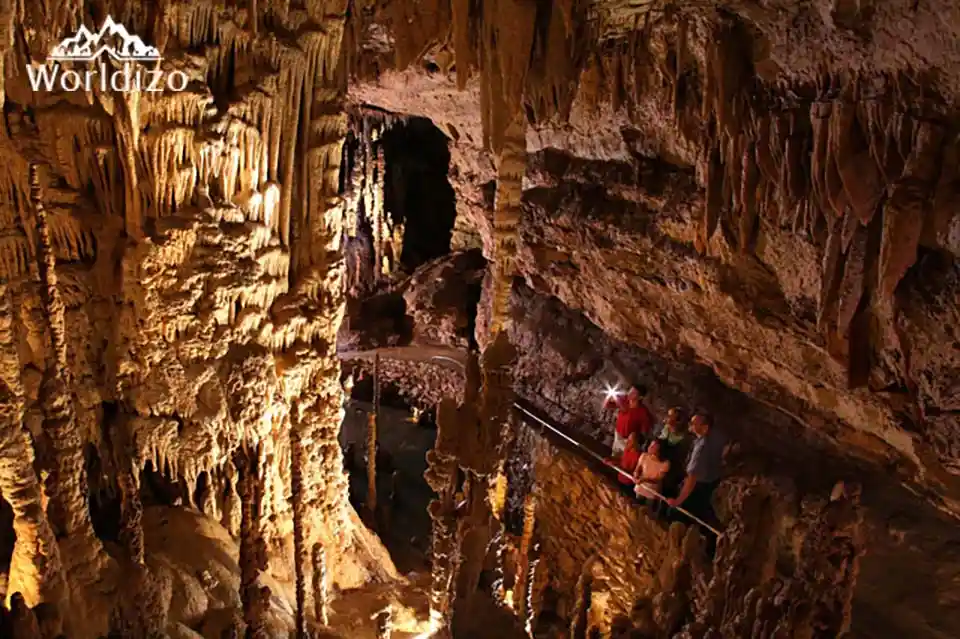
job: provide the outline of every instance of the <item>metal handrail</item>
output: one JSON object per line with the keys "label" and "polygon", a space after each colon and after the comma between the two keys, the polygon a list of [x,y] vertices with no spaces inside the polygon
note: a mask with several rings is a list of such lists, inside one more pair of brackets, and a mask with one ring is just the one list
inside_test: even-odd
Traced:
{"label": "metal handrail", "polygon": [[[620,468],[609,464],[604,458],[553,426],[543,419],[534,414],[519,404],[514,402],[514,408],[528,416],[575,446],[593,459],[615,470],[619,475],[635,481],[634,476]],[[706,522],[680,506],[671,506],[675,509],[719,537],[723,536],[721,532]],[[655,497],[666,503],[669,499],[648,486],[644,488]]]}
{"label": "metal handrail", "polygon": [[[610,465],[605,459],[576,440],[525,408],[521,404],[514,402],[513,407],[573,445],[593,459],[615,470],[620,475],[634,481],[634,476],[618,467]],[[680,506],[671,506],[675,509],[718,537],[722,537],[723,533],[692,513]],[[647,486],[645,490],[664,503],[669,502],[667,497]],[[465,368],[462,362],[446,356],[434,356],[429,359],[439,359],[453,362]],[[573,414],[562,406],[556,405],[570,414]]]}

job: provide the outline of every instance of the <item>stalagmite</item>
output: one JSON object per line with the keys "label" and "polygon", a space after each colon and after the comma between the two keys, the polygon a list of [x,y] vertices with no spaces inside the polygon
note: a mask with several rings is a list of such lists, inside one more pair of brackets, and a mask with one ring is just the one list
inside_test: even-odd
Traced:
{"label": "stalagmite", "polygon": [[518,552],[517,580],[514,590],[519,603],[517,607],[517,615],[521,618],[526,618],[528,601],[528,578],[531,547],[534,531],[536,507],[536,495],[530,492],[524,500],[524,512],[523,529]]}
{"label": "stalagmite", "polygon": [[724,636],[746,636],[750,631],[744,616],[732,604],[725,606],[719,604],[724,601],[738,602],[745,599],[751,590],[765,587],[774,576],[777,551],[776,527],[781,519],[777,515],[775,504],[779,496],[772,486],[757,484],[744,488],[730,506],[734,514],[724,530],[724,536],[718,543],[712,578],[700,603],[705,606],[698,616],[698,622],[719,629]]}
{"label": "stalagmite", "polygon": [[374,358],[373,389],[373,405],[372,412],[368,415],[366,444],[367,452],[367,493],[366,506],[369,525],[373,528],[376,528],[377,512],[377,472],[376,468],[377,456],[377,437],[380,397],[380,366],[379,353]]}
{"label": "stalagmite", "polygon": [[263,497],[263,478],[259,474],[260,447],[248,451],[238,452],[236,462],[240,475],[240,488],[242,504],[242,514],[240,540],[240,559],[241,581],[240,585],[247,639],[269,639],[266,616],[269,607],[270,589],[258,583],[260,574],[266,571],[267,567],[266,545],[262,537],[261,524]]}
{"label": "stalagmite", "polygon": [[95,594],[106,594],[113,587],[106,572],[109,560],[100,540],[94,532],[87,504],[87,481],[81,441],[77,427],[71,388],[73,382],[67,355],[65,331],[64,307],[57,284],[56,260],[52,250],[46,211],[43,202],[39,168],[35,163],[30,166],[31,197],[37,229],[37,247],[38,271],[41,283],[40,294],[46,313],[46,333],[49,337],[52,357],[48,363],[41,393],[44,412],[44,428],[48,441],[47,458],[42,463],[49,473],[46,483],[50,521],[59,542],[66,578],[72,596],[79,598],[71,611],[75,615],[83,613],[83,618],[71,617],[68,624],[93,625],[98,621],[96,614],[105,614],[106,601],[96,599]]}
{"label": "stalagmite", "polygon": [[123,592],[127,595],[116,602],[110,619],[111,637],[143,637],[147,639],[164,639],[167,622],[161,600],[160,590],[144,561],[144,538],[141,519],[143,510],[139,490],[139,483],[128,460],[137,458],[127,438],[126,424],[113,424],[117,427],[111,435],[113,439],[113,466],[115,470],[121,498],[120,527],[119,540],[127,553],[123,564]]}
{"label": "stalagmite", "polygon": [[[65,595],[59,548],[45,510],[43,490],[33,467],[35,452],[27,432],[23,426],[24,409],[22,388],[9,388],[6,382],[0,382],[0,477],[0,494],[13,510],[13,526],[16,538],[9,570],[6,601],[10,602],[13,595],[19,592],[27,606],[33,607],[43,602],[59,605],[61,597]],[[14,339],[13,314],[10,305],[10,294],[6,284],[0,284],[0,364],[3,370],[2,380],[20,380],[20,375]]]}
{"label": "stalagmite", "polygon": [[121,527],[120,538],[125,546],[131,561],[140,565],[144,564],[144,543],[141,519],[143,510],[139,492],[139,483],[125,460],[137,459],[130,447],[122,440],[115,445],[114,460],[114,467],[118,469],[117,476],[121,498]]}
{"label": "stalagmite", "polygon": [[439,405],[437,412],[437,437],[435,447],[427,452],[427,469],[423,477],[437,496],[428,506],[428,512],[431,518],[431,533],[432,537],[431,564],[430,617],[437,630],[450,624],[452,609],[450,598],[451,587],[455,579],[458,549],[456,545],[456,502],[458,467],[456,456],[456,446],[457,414],[456,407],[449,398]]}
{"label": "stalagmite", "polygon": [[45,639],[41,632],[39,624],[35,614],[27,605],[24,599],[20,593],[14,593],[10,599],[10,605],[9,626],[12,631],[12,639]]}
{"label": "stalagmite", "polygon": [[304,456],[304,447],[300,438],[299,420],[294,412],[290,415],[291,423],[291,497],[293,512],[293,521],[295,584],[295,611],[296,635],[297,639],[303,639],[306,635],[306,567],[304,562],[299,559],[306,554],[306,530],[308,514],[304,489],[303,474],[306,463]]}
{"label": "stalagmite", "polygon": [[575,598],[576,604],[571,616],[570,629],[570,639],[586,639],[589,625],[589,615],[592,598],[593,574],[593,567],[596,561],[595,556],[585,563],[581,570],[580,576],[575,587]]}
{"label": "stalagmite", "polygon": [[524,577],[525,590],[521,593],[523,604],[523,615],[524,629],[528,637],[532,639],[538,611],[538,605],[537,596],[539,591],[537,587],[537,578],[539,565],[541,560],[540,553],[540,546],[538,542],[533,547],[531,551],[532,557],[528,557],[528,568]]}
{"label": "stalagmite", "polygon": [[315,544],[313,548],[313,564],[314,615],[318,623],[325,627],[329,626],[329,606],[328,583],[329,578],[327,566],[326,553],[324,547],[320,544]]}
{"label": "stalagmite", "polygon": [[392,637],[393,625],[393,613],[392,608],[388,607],[376,614],[376,635],[377,639],[389,639]]}

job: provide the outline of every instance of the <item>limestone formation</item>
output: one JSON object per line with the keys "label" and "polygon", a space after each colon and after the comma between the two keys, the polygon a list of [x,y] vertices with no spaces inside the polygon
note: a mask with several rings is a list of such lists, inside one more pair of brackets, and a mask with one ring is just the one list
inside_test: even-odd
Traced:
{"label": "limestone formation", "polygon": [[[723,498],[725,531],[713,566],[701,565],[702,539],[629,510],[610,485],[586,492],[597,476],[581,459],[542,440],[523,444],[537,489],[537,522],[526,518],[510,605],[532,637],[542,603],[579,636],[613,632],[615,616],[631,616],[634,632],[659,636],[841,636],[858,623],[912,637],[959,636],[955,520],[960,510],[960,113],[960,14],[948,0],[686,3],[609,0],[316,0],[229,2],[94,0],[0,1],[0,436],[0,546],[4,636],[88,639],[110,636],[306,636],[318,625],[336,631],[335,597],[390,575],[386,588],[406,589],[376,538],[353,513],[339,439],[344,413],[340,355],[356,344],[414,349],[414,361],[375,359],[375,379],[437,414],[437,444],[427,457],[433,539],[429,614],[435,631],[472,597],[503,599],[509,514],[526,493],[509,483],[514,400],[519,392],[587,438],[610,435],[597,405],[602,384],[639,375],[651,387],[653,407],[707,405],[738,440]],[[153,510],[196,514],[236,556],[232,570],[211,570],[212,557],[157,559],[172,540],[188,551],[214,533],[177,529]],[[448,206],[405,202],[412,189],[390,153],[438,165]],[[391,148],[389,136],[427,117],[446,156],[439,162],[407,139]],[[443,245],[417,264],[409,247],[435,225]],[[376,416],[368,444],[368,507],[376,510]],[[931,591],[907,591],[884,573],[888,562]],[[160,88],[107,82],[112,73],[162,80]],[[464,373],[438,365],[430,353],[455,348]],[[626,529],[599,547],[597,530]],[[596,554],[596,576],[579,570]]]}

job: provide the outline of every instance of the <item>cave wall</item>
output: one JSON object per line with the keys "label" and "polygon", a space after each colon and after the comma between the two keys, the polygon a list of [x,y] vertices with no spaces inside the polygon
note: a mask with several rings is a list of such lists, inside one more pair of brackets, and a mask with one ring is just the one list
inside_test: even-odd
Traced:
{"label": "cave wall", "polygon": [[553,612],[570,621],[577,603],[576,586],[590,560],[595,557],[609,589],[611,613],[628,616],[637,597],[653,584],[667,544],[667,529],[646,515],[646,511],[619,492],[609,481],[584,464],[581,458],[549,442],[539,435],[531,437],[533,443],[534,491],[537,501],[536,518],[542,568],[548,576],[544,579],[552,593],[547,598],[556,602]]}
{"label": "cave wall", "polygon": [[[713,368],[727,384],[785,408],[813,428],[875,460],[898,459],[905,481],[919,481],[942,495],[948,509],[957,500],[955,386],[957,375],[956,326],[957,178],[955,109],[957,80],[955,47],[941,46],[956,27],[940,20],[944,7],[936,2],[829,6],[773,2],[761,7],[694,8],[662,13],[636,9],[631,23],[626,6],[597,5],[600,49],[566,60],[568,76],[580,80],[576,96],[558,92],[561,123],[540,117],[540,91],[556,78],[540,71],[540,49],[531,55],[525,98],[534,122],[528,129],[525,210],[517,267],[529,284],[580,311],[612,335],[672,356],[692,356]],[[488,78],[452,77],[413,65],[402,55],[400,63],[366,67],[349,96],[397,112],[429,117],[455,135],[452,178],[458,197],[458,228],[490,254],[494,237],[488,199],[496,174],[493,155],[482,148],[492,125],[484,104]],[[442,13],[417,32],[407,32],[391,14],[374,18],[400,35],[397,47],[422,44],[436,60],[448,60],[442,35],[448,16]],[[575,50],[587,35],[579,32],[566,41]],[[805,27],[793,36],[784,30],[787,23]],[[914,35],[927,45],[913,47]]]}
{"label": "cave wall", "polygon": [[[3,5],[4,109],[2,187],[2,413],[0,492],[13,508],[16,537],[7,596],[19,591],[30,608],[45,603],[69,638],[98,637],[115,621],[117,591],[127,591],[136,605],[146,605],[141,522],[136,505],[141,471],[148,463],[179,486],[186,502],[238,535],[240,502],[235,454],[251,448],[261,493],[250,534],[264,539],[270,559],[241,555],[244,588],[258,572],[295,573],[298,625],[302,625],[317,543],[330,551],[330,586],[357,587],[370,579],[396,577],[374,538],[365,537],[348,504],[336,436],[341,422],[341,391],[334,340],[343,314],[341,243],[345,216],[337,182],[347,120],[339,61],[346,2],[313,2],[243,8],[211,4],[148,6],[119,2]],[[42,64],[54,45],[84,22],[96,29],[107,15],[161,51],[163,72],[181,71],[190,80],[183,92],[32,91],[24,67]],[[87,506],[89,490],[119,489],[133,535],[130,548],[105,547],[94,533]],[[85,476],[84,449],[96,449],[103,478]],[[133,614],[162,632],[166,607]]]}

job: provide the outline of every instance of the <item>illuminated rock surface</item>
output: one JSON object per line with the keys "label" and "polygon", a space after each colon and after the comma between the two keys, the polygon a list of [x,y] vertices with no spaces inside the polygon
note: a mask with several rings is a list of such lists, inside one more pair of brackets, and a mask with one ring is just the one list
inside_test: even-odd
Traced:
{"label": "illuminated rock surface", "polygon": [[[558,452],[574,482],[540,480],[551,494],[528,541],[530,597],[540,598],[544,580],[558,580],[571,605],[554,606],[564,630],[618,632],[617,615],[626,613],[634,632],[688,636],[835,636],[850,626],[858,636],[957,637],[960,633],[960,220],[960,8],[945,0],[666,3],[619,0],[350,0],[225,2],[0,1],[0,92],[6,122],[0,133],[0,566],[5,597],[3,629],[14,637],[193,636],[374,635],[383,601],[414,597],[391,612],[397,635],[429,631],[429,610],[469,637],[456,606],[510,616],[523,593],[507,593],[515,518],[524,503],[519,458],[531,454],[529,440],[511,443],[510,404],[516,391],[585,436],[599,436],[598,388],[622,375],[647,382],[657,413],[674,404],[708,407],[738,441],[720,508],[731,529],[712,572],[694,557],[698,540],[681,530],[658,530],[659,573],[631,582],[599,559],[596,574],[554,565],[558,505],[592,474]],[[428,411],[447,398],[430,467],[437,552],[432,579],[410,585],[350,505],[338,435],[344,415],[340,349],[357,373],[371,368],[362,351],[398,347],[380,363],[382,381]],[[183,91],[33,90],[29,82],[53,48],[84,24],[87,48],[109,14],[106,43],[162,57],[143,66],[189,79]],[[604,551],[584,542],[577,562]],[[326,630],[318,628],[328,596],[332,610]]]}

